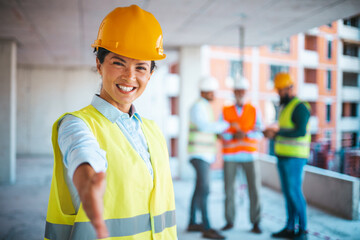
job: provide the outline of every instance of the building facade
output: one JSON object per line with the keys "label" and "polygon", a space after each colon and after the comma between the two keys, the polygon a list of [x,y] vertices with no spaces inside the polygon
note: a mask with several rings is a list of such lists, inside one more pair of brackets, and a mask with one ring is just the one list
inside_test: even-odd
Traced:
{"label": "building facade", "polygon": [[[290,37],[281,41],[268,46],[254,47],[249,47],[240,52],[238,48],[231,47],[209,46],[202,47],[203,72],[208,73],[218,79],[220,84],[220,89],[217,93],[217,99],[214,105],[215,113],[219,115],[223,106],[234,101],[230,78],[234,79],[241,73],[250,81],[250,87],[247,98],[260,109],[264,124],[268,125],[276,121],[278,101],[278,96],[273,87],[273,79],[276,73],[282,71],[289,72],[295,80],[295,90],[300,99],[309,102],[311,106],[311,116],[310,121],[312,140],[312,156],[308,163],[323,168],[347,173],[345,168],[354,169],[360,177],[360,157],[353,157],[355,163],[347,163],[351,160],[344,160],[344,149],[353,149],[359,147],[360,126],[360,30],[360,19],[358,15],[348,19],[339,20]],[[177,157],[177,136],[172,136],[170,142],[172,156]],[[260,148],[263,153],[269,153],[269,143],[264,138]],[[176,96],[171,96],[172,109],[176,109],[177,100]],[[221,154],[214,168],[221,168]],[[176,73],[178,66],[174,65],[171,72]],[[360,154],[356,150],[354,155]],[[176,110],[172,111],[176,114]]]}

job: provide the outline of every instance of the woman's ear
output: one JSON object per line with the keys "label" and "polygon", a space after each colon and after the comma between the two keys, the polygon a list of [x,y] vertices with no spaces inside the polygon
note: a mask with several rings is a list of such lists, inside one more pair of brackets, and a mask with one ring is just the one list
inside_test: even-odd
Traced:
{"label": "woman's ear", "polygon": [[96,66],[97,70],[102,77],[102,72],[101,68],[102,64],[101,64],[99,59],[97,57],[96,60]]}

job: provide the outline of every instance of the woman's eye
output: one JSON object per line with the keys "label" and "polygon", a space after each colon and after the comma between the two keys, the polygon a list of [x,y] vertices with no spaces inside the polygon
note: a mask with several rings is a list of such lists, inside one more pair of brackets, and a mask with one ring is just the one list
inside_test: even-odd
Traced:
{"label": "woman's eye", "polygon": [[144,67],[137,67],[138,70],[148,70]]}
{"label": "woman's eye", "polygon": [[124,66],[123,63],[119,62],[113,62],[113,64],[121,66]]}

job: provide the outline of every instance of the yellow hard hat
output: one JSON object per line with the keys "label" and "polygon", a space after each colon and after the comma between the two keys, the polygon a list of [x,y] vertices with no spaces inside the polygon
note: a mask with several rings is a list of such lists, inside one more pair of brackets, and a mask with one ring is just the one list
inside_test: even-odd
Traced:
{"label": "yellow hard hat", "polygon": [[95,48],[102,47],[114,53],[127,57],[140,60],[160,60],[165,58],[166,56],[163,52],[163,36],[160,24],[152,14],[135,5],[132,5],[128,7],[117,7],[104,18],[100,26],[97,38],[91,47]]}
{"label": "yellow hard hat", "polygon": [[290,86],[294,83],[290,75],[291,74],[280,72],[275,75],[274,82],[274,86],[276,89],[280,89],[285,88]]}

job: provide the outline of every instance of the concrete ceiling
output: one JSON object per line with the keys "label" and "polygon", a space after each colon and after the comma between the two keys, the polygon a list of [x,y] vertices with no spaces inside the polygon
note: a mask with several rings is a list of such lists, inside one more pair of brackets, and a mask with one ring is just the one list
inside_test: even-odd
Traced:
{"label": "concrete ceiling", "polygon": [[18,62],[22,64],[85,65],[94,65],[94,58],[90,45],[95,40],[99,26],[104,16],[115,7],[136,4],[148,11],[152,12],[161,24],[164,35],[165,51],[171,49],[186,45],[201,45],[205,44],[231,46],[238,46],[239,40],[239,26],[243,25],[245,29],[245,45],[252,46],[267,44],[309,29],[360,13],[360,0],[141,0],[10,0],[0,0],[0,38],[6,38],[15,39],[18,43]]}

